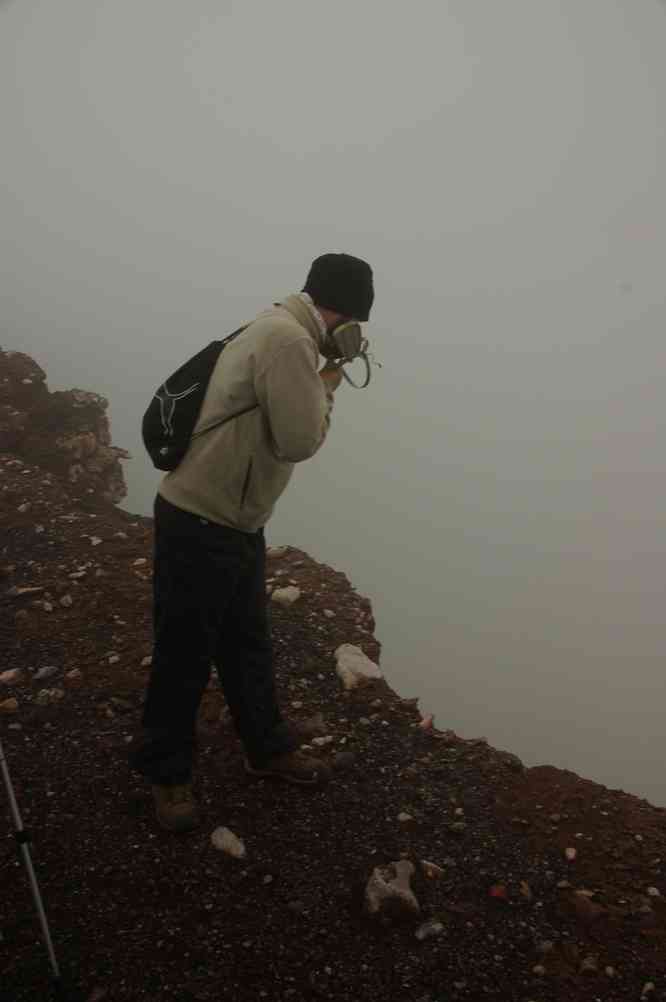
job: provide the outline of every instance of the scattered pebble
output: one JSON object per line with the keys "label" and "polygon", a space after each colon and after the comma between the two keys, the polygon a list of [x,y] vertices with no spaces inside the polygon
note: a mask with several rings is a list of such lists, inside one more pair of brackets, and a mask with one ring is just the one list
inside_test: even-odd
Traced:
{"label": "scattered pebble", "polygon": [[15,669],[11,669],[0,673],[0,684],[10,685],[14,684],[20,680],[22,676],[22,671],[19,667]]}
{"label": "scattered pebble", "polygon": [[301,592],[299,588],[292,586],[275,589],[272,593],[271,600],[279,605],[290,606],[296,602],[301,596]]}
{"label": "scattered pebble", "polygon": [[415,937],[421,941],[433,936],[438,935],[444,930],[444,925],[439,921],[435,919],[426,922],[419,926],[415,932]]}
{"label": "scattered pebble", "polygon": [[420,863],[422,871],[428,879],[438,879],[445,875],[445,870],[441,867],[432,862],[425,860],[421,860]]}
{"label": "scattered pebble", "polygon": [[61,700],[65,695],[64,690],[57,688],[50,689],[44,688],[37,693],[35,701],[37,705],[43,706],[53,704]]}
{"label": "scattered pebble", "polygon": [[35,681],[41,681],[54,675],[59,669],[55,666],[48,665],[43,667],[38,670],[34,677]]}
{"label": "scattered pebble", "polygon": [[218,849],[235,858],[244,858],[246,855],[246,849],[244,843],[229,829],[225,827],[218,827],[212,832],[211,837],[212,844]]}

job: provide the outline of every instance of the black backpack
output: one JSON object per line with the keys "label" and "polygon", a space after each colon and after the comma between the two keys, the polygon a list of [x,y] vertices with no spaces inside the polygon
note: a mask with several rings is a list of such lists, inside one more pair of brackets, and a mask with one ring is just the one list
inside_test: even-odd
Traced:
{"label": "black backpack", "polygon": [[[188,449],[213,370],[224,347],[247,328],[241,327],[221,341],[213,341],[181,366],[157,389],[143,417],[141,437],[156,469],[172,472],[178,466]],[[209,430],[255,408],[259,404],[255,404],[203,430]]]}

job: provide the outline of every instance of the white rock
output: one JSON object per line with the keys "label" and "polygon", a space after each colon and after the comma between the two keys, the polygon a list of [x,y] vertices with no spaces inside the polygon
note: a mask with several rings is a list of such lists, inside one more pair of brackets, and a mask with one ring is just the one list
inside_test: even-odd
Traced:
{"label": "white rock", "polygon": [[135,560],[134,559],[132,566],[142,566],[147,564],[147,558],[139,558]]}
{"label": "white rock", "polygon": [[29,511],[31,507],[31,506],[30,502],[25,502],[19,506],[17,510],[21,513],[25,513]]}
{"label": "white rock", "polygon": [[72,680],[76,680],[82,678],[82,673],[79,668],[75,668],[66,673],[65,678]]}
{"label": "white rock", "polygon": [[421,941],[432,936],[439,935],[444,929],[443,924],[439,921],[434,919],[422,924],[415,932],[415,937]]}
{"label": "white rock", "polygon": [[246,848],[242,841],[229,829],[225,827],[218,827],[212,832],[211,837],[212,844],[218,849],[235,858],[244,858],[246,854]]}
{"label": "white rock", "polygon": [[95,536],[90,536],[92,537],[89,537],[91,544],[93,547],[97,546],[103,542],[104,541],[100,538]]}
{"label": "white rock", "polygon": [[269,547],[266,552],[267,558],[272,559],[278,559],[284,556],[288,551],[288,547],[284,546],[282,547]]}
{"label": "white rock", "polygon": [[327,618],[334,618],[336,613],[332,610],[328,609],[324,609],[323,611],[323,615]]}
{"label": "white rock", "polygon": [[0,674],[0,684],[10,685],[19,681],[22,676],[22,670],[18,668],[5,671]]}
{"label": "white rock", "polygon": [[336,671],[346,690],[350,690],[368,680],[383,678],[383,674],[377,665],[369,659],[359,647],[349,644],[343,644],[334,652],[337,664]]}
{"label": "white rock", "polygon": [[47,612],[52,612],[54,608],[53,604],[52,603],[48,601],[44,601],[42,604],[42,608]]}
{"label": "white rock", "polygon": [[290,606],[300,598],[301,592],[299,588],[292,586],[288,586],[288,587],[275,589],[272,593],[271,597],[272,601],[277,602],[278,604]]}
{"label": "white rock", "polygon": [[141,663],[141,667],[146,667],[151,665],[152,663],[152,656],[147,656],[142,659]]}
{"label": "white rock", "polygon": [[577,854],[577,849],[568,847],[564,851],[565,856],[568,861],[575,861]]}
{"label": "white rock", "polygon": [[384,867],[376,867],[366,885],[365,900],[367,911],[372,915],[396,908],[403,913],[418,914],[420,910],[420,906],[410,886],[410,879],[414,872],[414,865],[407,860],[401,860]]}
{"label": "white rock", "polygon": [[62,699],[65,695],[64,690],[57,688],[49,689],[45,688],[40,690],[37,694],[35,702],[40,706],[49,705],[55,703]]}
{"label": "white rock", "polygon": [[119,662],[120,661],[120,657],[116,654],[115,654],[108,658],[109,664],[115,664]]}
{"label": "white rock", "polygon": [[[658,888],[652,886],[647,888],[647,892],[648,896],[653,897],[660,897],[661,893]],[[0,676],[0,680],[3,678]]]}
{"label": "white rock", "polygon": [[73,603],[73,599],[72,599],[71,595],[67,594],[60,599],[61,606],[66,607],[71,607]]}
{"label": "white rock", "polygon": [[655,984],[652,982],[646,982],[643,987],[642,992],[642,997],[655,991]]}
{"label": "white rock", "polygon": [[313,737],[311,740],[312,744],[319,746],[324,746],[333,742],[334,739],[333,736],[320,736],[318,737]]}

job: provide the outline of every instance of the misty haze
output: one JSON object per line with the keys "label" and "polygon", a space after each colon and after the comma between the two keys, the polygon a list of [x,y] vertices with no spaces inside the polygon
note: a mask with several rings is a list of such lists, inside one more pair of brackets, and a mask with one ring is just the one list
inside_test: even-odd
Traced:
{"label": "misty haze", "polygon": [[47,371],[50,389],[86,388],[107,396],[114,444],[129,449],[127,510],[149,515],[159,478],[140,442],[140,419],[156,386],[190,354],[302,286],[311,260],[326,251],[347,251],[371,263],[377,295],[366,333],[378,361],[367,391],[339,388],[328,440],[314,459],[299,465],[266,530],[269,545],[291,544],[343,572],[372,603],[387,681],[436,716],[437,725],[512,751],[528,764],[551,763],[666,806],[664,705],[666,545],[666,397],[663,386],[666,233],[665,8],[655,0],[519,0],[424,3],[245,3],[14,0],[0,4],[0,105],[3,127],[0,246],[2,347],[27,352]]}

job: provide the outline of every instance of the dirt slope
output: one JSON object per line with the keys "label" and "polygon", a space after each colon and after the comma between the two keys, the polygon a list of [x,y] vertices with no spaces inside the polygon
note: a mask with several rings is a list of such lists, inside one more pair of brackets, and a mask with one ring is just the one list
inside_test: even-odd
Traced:
{"label": "dirt slope", "polygon": [[[0,638],[0,731],[61,967],[73,988],[69,997],[113,1002],[307,1000],[418,1002],[494,999],[510,1002],[666,999],[666,811],[551,767],[524,770],[515,757],[445,731],[420,727],[420,710],[380,680],[346,693],[335,671],[335,650],[353,643],[375,662],[381,661],[369,602],[357,594],[345,576],[291,546],[271,556],[270,588],[295,583],[302,595],[291,607],[270,601],[278,679],[283,706],[293,719],[321,713],[328,742],[320,749],[336,766],[328,787],[316,792],[248,780],[219,689],[212,683],[201,710],[196,788],[205,816],[200,832],[177,838],[155,827],[148,788],[126,767],[127,748],[136,729],[150,658],[151,520],[125,513],[96,493],[10,452],[0,455]],[[49,968],[26,875],[17,853],[5,790],[0,786],[0,999],[21,1002],[49,998]],[[402,859],[412,861],[419,915],[384,922],[365,914],[363,893],[374,868]],[[234,860],[213,847],[211,833],[224,824],[245,842],[246,857]],[[439,921],[436,934],[419,940],[415,933],[431,918]],[[442,872],[428,879],[421,860],[435,862]]]}

